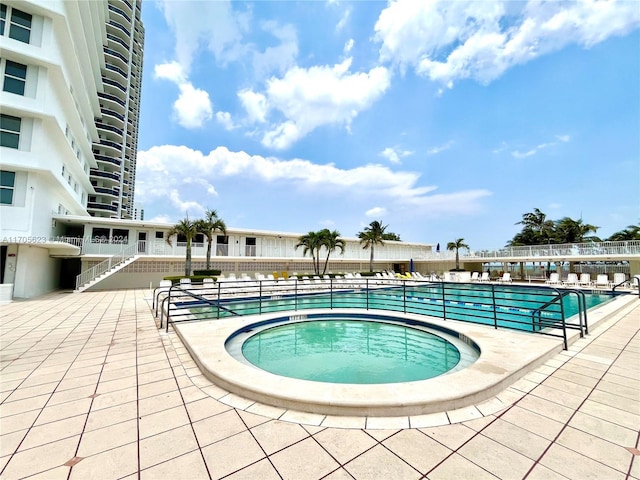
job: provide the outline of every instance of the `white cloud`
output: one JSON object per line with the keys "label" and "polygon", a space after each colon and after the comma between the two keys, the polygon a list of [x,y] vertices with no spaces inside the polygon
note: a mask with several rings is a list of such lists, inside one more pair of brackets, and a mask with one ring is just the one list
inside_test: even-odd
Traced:
{"label": "white cloud", "polygon": [[268,109],[267,100],[263,94],[254,92],[254,91],[247,89],[238,92],[238,96],[247,113],[249,122],[253,123],[257,122],[261,123],[265,123]]}
{"label": "white cloud", "polygon": [[236,128],[238,126],[234,124],[234,123],[229,112],[225,112],[220,111],[216,112],[216,118],[217,122],[221,124],[226,130],[232,130]]}
{"label": "white cloud", "polygon": [[354,44],[355,43],[353,38],[350,38],[345,44],[343,50],[343,51],[345,54],[349,54],[353,48]]}
{"label": "white cloud", "polygon": [[180,93],[178,99],[173,103],[174,112],[177,118],[179,124],[186,128],[197,128],[202,126],[204,122],[212,118],[212,106],[207,92],[203,90],[195,88],[191,83],[184,83],[179,85]]}
{"label": "white cloud", "polygon": [[[343,125],[348,129],[353,119],[362,111],[368,109],[390,87],[390,73],[385,67],[376,67],[367,72],[350,73],[352,59],[348,58],[341,63],[333,66],[315,66],[307,69],[299,67],[292,68],[281,78],[272,77],[267,81],[265,94],[244,91],[239,94],[251,118],[259,119],[261,114],[269,110],[278,111],[284,116],[284,120],[271,126],[261,139],[264,146],[277,149],[285,149],[312,131],[320,126],[331,124]],[[249,110],[248,105],[256,111]],[[264,97],[266,104],[261,103]]]}
{"label": "white cloud", "polygon": [[344,29],[348,22],[350,18],[351,12],[351,8],[346,8],[342,16],[336,25],[336,31],[340,31]]}
{"label": "white cloud", "polygon": [[187,81],[182,67],[178,62],[173,61],[167,63],[155,65],[154,70],[154,74],[155,78],[164,79],[169,80],[178,85]]}
{"label": "white cloud", "polygon": [[413,154],[413,152],[408,150],[401,150],[397,147],[386,147],[380,154],[380,156],[384,157],[390,162],[396,164],[401,163],[401,158],[408,156]]}
{"label": "white cloud", "polygon": [[614,35],[623,35],[640,26],[640,9],[635,1],[591,0],[567,2],[545,2],[530,0],[525,4],[505,1],[481,2],[473,0],[435,0],[428,2],[417,2],[413,0],[392,0],[381,13],[375,26],[375,38],[380,44],[380,60],[398,65],[401,70],[411,67],[419,74],[449,86],[458,79],[471,78],[483,83],[488,83],[502,75],[507,69],[572,44],[578,44],[587,48]]}
{"label": "white cloud", "polygon": [[373,207],[365,212],[365,216],[370,217],[382,217],[387,214],[387,209],[383,207]]}
{"label": "white cloud", "polygon": [[534,148],[525,152],[521,152],[517,150],[512,152],[512,156],[515,158],[521,159],[526,158],[533,155],[537,153],[537,149]]}
{"label": "white cloud", "polygon": [[440,153],[449,149],[453,145],[453,141],[450,141],[442,145],[434,147],[428,150],[427,153],[429,155],[434,155]]}
{"label": "white cloud", "polygon": [[184,212],[191,215],[196,214],[200,214],[204,213],[205,209],[202,205],[195,201],[184,201],[180,198],[180,194],[176,189],[172,189],[169,193],[169,198],[171,202],[176,208],[179,212]]}
{"label": "white cloud", "polygon": [[[521,159],[529,157],[535,155],[539,151],[551,147],[557,146],[559,142],[565,143],[570,141],[570,135],[555,135],[558,141],[542,143],[524,152],[518,150],[512,151],[512,156],[515,158]],[[494,154],[498,152],[494,150]]]}
{"label": "white cloud", "polygon": [[168,80],[177,85],[180,92],[178,97],[173,105],[173,111],[177,121],[182,126],[186,128],[196,128],[200,127],[208,120],[212,118],[213,110],[209,95],[206,91],[194,87],[185,74],[181,65],[176,62],[168,62],[168,63],[156,65],[154,69],[155,78]]}
{"label": "white cloud", "polygon": [[[480,200],[492,193],[483,189],[435,194],[436,186],[419,186],[420,174],[407,171],[393,171],[384,166],[373,164],[347,169],[341,169],[332,164],[319,165],[302,159],[284,160],[239,152],[231,152],[225,147],[219,147],[207,154],[184,146],[165,145],[138,152],[138,177],[145,180],[137,182],[137,200],[145,205],[168,197],[180,211],[202,208],[202,202],[197,202],[195,198],[205,197],[209,189],[215,190],[214,185],[228,177],[241,176],[254,182],[257,187],[274,182],[287,184],[306,195],[341,195],[343,199],[352,196],[368,200],[374,193],[377,199],[383,199],[401,209],[414,208],[416,213],[433,214],[466,213],[478,210]],[[198,172],[199,182],[194,181],[193,172]]]}
{"label": "white cloud", "polygon": [[267,21],[262,26],[263,30],[270,33],[280,41],[279,45],[265,48],[264,52],[258,52],[254,53],[253,64],[257,76],[261,77],[274,71],[283,73],[295,64],[295,60],[298,54],[298,43],[296,30],[290,25],[280,25],[276,22],[272,21]]}
{"label": "white cloud", "polygon": [[240,58],[247,52],[247,47],[241,44],[242,34],[247,28],[248,15],[242,12],[234,11],[230,0],[221,0],[208,2],[196,1],[184,1],[164,0],[159,3],[167,23],[175,36],[175,54],[177,61],[188,75],[194,58],[199,50],[204,47],[214,54],[217,60],[223,64]]}

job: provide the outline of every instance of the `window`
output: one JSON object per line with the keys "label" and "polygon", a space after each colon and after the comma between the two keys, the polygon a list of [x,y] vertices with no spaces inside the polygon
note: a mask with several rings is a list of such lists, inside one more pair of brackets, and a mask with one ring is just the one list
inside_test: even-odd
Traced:
{"label": "window", "polygon": [[8,171],[0,171],[0,204],[5,205],[13,205],[13,197],[15,182],[15,172]]}
{"label": "window", "polygon": [[120,243],[127,244],[128,242],[128,238],[129,230],[127,229],[113,229],[112,232],[111,243]]}
{"label": "window", "polygon": [[256,256],[256,238],[254,237],[246,237],[245,254],[245,256]]}
{"label": "window", "polygon": [[110,234],[110,229],[108,228],[93,228],[93,232],[92,243],[108,243]]}
{"label": "window", "polygon": [[17,117],[1,114],[0,117],[0,146],[18,149],[19,145],[20,130],[21,124],[21,119]]}
{"label": "window", "polygon": [[30,42],[31,25],[33,16],[18,9],[12,8],[11,19],[9,33],[9,37],[16,40],[26,43]]}
{"label": "window", "polygon": [[26,80],[27,66],[22,64],[7,60],[5,64],[4,76],[3,91],[4,91],[20,95],[24,95]]}
{"label": "window", "polygon": [[158,239],[164,239],[164,232],[158,231],[156,231],[155,234],[155,238]]}
{"label": "window", "polygon": [[7,6],[3,4],[0,4],[0,35],[4,35],[6,21],[7,11]]}

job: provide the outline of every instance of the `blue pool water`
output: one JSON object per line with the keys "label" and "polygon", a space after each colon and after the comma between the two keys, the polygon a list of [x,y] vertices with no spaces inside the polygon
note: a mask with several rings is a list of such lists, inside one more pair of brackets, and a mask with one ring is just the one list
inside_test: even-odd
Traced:
{"label": "blue pool water", "polygon": [[[557,327],[563,316],[566,320],[578,313],[578,297],[575,293],[564,297],[562,301],[547,305],[554,297],[555,291],[547,288],[480,285],[476,284],[456,286],[428,283],[424,285],[368,289],[358,289],[301,295],[286,295],[262,298],[232,299],[220,301],[224,308],[215,313],[221,317],[236,314],[243,315],[315,308],[357,308],[390,310],[493,325],[527,331],[536,331],[548,327]],[[585,293],[586,309],[610,300],[612,296],[607,294]]]}
{"label": "blue pool water", "polygon": [[249,362],[262,369],[275,374],[298,379],[335,383],[366,384],[395,383],[429,379],[449,371],[459,363],[461,357],[458,348],[439,335],[405,325],[363,320],[353,320],[345,318],[326,319],[283,324],[267,328],[252,335],[242,345],[242,353]]}

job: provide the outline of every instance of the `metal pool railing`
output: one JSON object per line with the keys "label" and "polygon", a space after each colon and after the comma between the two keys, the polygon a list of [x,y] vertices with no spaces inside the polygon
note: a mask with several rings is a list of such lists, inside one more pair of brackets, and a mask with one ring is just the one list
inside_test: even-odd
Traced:
{"label": "metal pool railing", "polygon": [[354,308],[387,310],[433,316],[441,318],[490,325],[496,328],[512,329],[559,337],[567,349],[567,330],[579,330],[581,336],[588,332],[586,293],[580,290],[535,286],[474,283],[434,282],[419,280],[385,279],[364,277],[347,279],[283,280],[240,280],[156,288],[152,307],[160,318],[160,328],[169,328],[169,323],[286,311],[296,311],[314,308]]}

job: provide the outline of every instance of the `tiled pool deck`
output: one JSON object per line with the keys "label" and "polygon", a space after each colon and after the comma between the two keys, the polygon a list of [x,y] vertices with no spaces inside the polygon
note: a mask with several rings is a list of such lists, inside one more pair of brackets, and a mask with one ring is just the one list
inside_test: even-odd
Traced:
{"label": "tiled pool deck", "polygon": [[640,479],[640,300],[635,300],[614,317],[600,324],[588,335],[491,400],[478,406],[411,419],[406,417],[370,419],[311,415],[259,405],[220,390],[203,377],[175,335],[160,333],[150,311],[151,293],[145,289],[75,294],[59,293],[0,306],[1,363],[0,380],[0,479],[206,479],[213,478],[278,479],[479,479],[490,478],[513,479]]}

